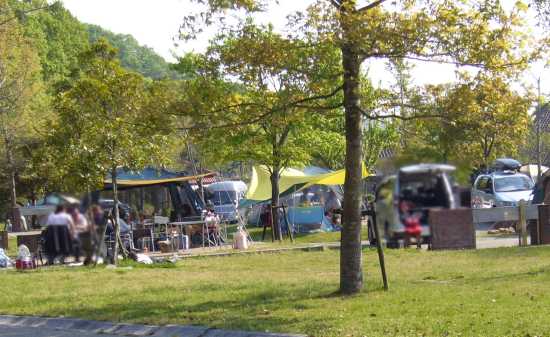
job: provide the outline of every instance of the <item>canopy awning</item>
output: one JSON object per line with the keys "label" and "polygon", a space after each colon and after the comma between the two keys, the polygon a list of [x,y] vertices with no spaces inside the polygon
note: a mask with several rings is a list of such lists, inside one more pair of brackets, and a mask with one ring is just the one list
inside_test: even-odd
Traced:
{"label": "canopy awning", "polygon": [[[290,168],[286,168],[281,172],[279,182],[279,190],[281,195],[288,194],[289,191],[299,190],[312,185],[340,185],[344,184],[345,178],[345,169],[327,173],[314,175],[307,175],[302,171]],[[271,180],[270,182],[271,169],[266,166],[254,166],[252,173],[252,177],[249,188],[246,195],[246,199],[257,201],[265,201],[271,199]],[[369,175],[364,164],[363,167],[362,177],[365,178]]]}
{"label": "canopy awning", "polygon": [[[120,168],[117,172],[117,184],[119,188],[144,187],[174,183],[180,182],[195,181],[202,178],[215,176],[217,174],[213,172],[197,175],[189,176],[184,172],[174,172],[163,169],[159,170],[152,168],[147,168],[138,172],[127,171]],[[105,189],[112,189],[112,177],[108,176],[104,181]]]}

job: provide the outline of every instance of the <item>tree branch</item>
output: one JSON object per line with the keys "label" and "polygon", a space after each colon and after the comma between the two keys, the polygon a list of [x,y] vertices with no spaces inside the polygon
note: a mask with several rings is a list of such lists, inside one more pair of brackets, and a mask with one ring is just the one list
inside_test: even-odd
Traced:
{"label": "tree branch", "polygon": [[[452,58],[452,52],[430,53],[413,53],[410,55],[399,53],[388,51],[390,52],[378,52],[362,53],[362,59],[377,58],[381,59],[388,58],[394,58],[411,60],[415,61],[433,63],[454,65],[457,66],[469,66],[479,68],[484,68],[488,65],[483,63],[454,61],[449,59],[442,59],[445,57]],[[523,59],[518,61],[504,64],[498,66],[495,68],[506,68],[521,64],[526,61]]]}
{"label": "tree branch", "polygon": [[312,96],[289,103],[291,104],[284,105],[288,107],[291,106],[295,106],[315,100],[326,99],[330,98],[336,95],[339,91],[343,90],[343,84],[342,84],[331,92],[327,94],[322,95]]}
{"label": "tree branch", "polygon": [[[56,2],[51,3],[53,4],[49,4],[45,6],[34,8],[25,11],[21,11],[20,14],[20,15],[24,15],[37,11],[50,8],[56,4]],[[0,22],[0,26],[1,26],[19,18],[17,15]]]}
{"label": "tree branch", "polygon": [[331,3],[338,9],[340,9],[341,5],[341,2],[337,0],[331,0]]}
{"label": "tree branch", "polygon": [[387,0],[377,0],[365,6],[358,9],[357,8],[357,12],[361,12],[366,11],[379,6]]}
{"label": "tree branch", "polygon": [[439,114],[421,114],[417,115],[405,116],[393,113],[394,114],[377,115],[379,114],[371,114],[363,110],[361,110],[362,113],[367,119],[372,120],[392,119],[397,119],[406,121],[420,119],[421,119],[444,118],[446,116]]}
{"label": "tree branch", "polygon": [[286,126],[277,144],[278,147],[282,147],[286,141],[287,139],[291,129],[291,125],[290,124]]}
{"label": "tree branch", "polygon": [[273,113],[274,112],[270,110],[252,119],[240,122],[231,123],[216,125],[205,125],[201,124],[188,127],[181,127],[176,129],[179,130],[183,130],[181,131],[190,130],[204,129],[213,128],[211,129],[228,128],[242,126],[250,125],[258,122],[262,120]]}

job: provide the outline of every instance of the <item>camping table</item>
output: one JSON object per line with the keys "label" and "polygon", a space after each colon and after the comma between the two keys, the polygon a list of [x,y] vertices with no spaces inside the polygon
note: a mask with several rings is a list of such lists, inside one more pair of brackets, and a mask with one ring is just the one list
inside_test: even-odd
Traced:
{"label": "camping table", "polygon": [[[206,221],[204,220],[194,220],[190,221],[184,221],[172,222],[168,223],[168,226],[173,226],[180,227],[180,232],[185,234],[189,236],[189,240],[191,243],[191,234],[190,227],[198,225],[201,225],[202,227],[206,226]],[[204,246],[204,236],[203,238],[203,248]]]}
{"label": "camping table", "polygon": [[[155,239],[160,238],[160,233],[161,229],[157,224],[153,223],[144,223],[142,227],[150,231],[152,253],[156,251],[155,246]],[[157,232],[156,233],[155,228],[159,228],[159,232]]]}

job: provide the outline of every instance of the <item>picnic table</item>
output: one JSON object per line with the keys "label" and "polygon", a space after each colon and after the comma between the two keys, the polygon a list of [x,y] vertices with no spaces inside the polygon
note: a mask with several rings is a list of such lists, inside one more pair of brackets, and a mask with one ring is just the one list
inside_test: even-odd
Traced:
{"label": "picnic table", "polygon": [[[209,239],[208,226],[208,222],[201,217],[193,218],[186,220],[170,222],[168,218],[169,217],[155,216],[150,223],[143,224],[150,228],[152,243],[152,250],[155,251],[154,242],[160,239],[168,239],[175,243],[175,237],[182,241],[183,239],[183,235],[187,235],[190,241],[193,235],[200,232],[202,236],[202,246],[216,244]],[[177,230],[173,231],[175,227]]]}
{"label": "picnic table", "polygon": [[[183,235],[187,235],[190,241],[193,235],[197,233],[201,233],[202,237],[202,246],[204,247],[206,242],[205,237],[202,233],[208,233],[208,229],[207,222],[203,219],[199,219],[195,220],[181,221],[171,222],[167,225],[173,228],[178,226],[179,230],[179,233]],[[210,246],[210,241],[209,244]]]}

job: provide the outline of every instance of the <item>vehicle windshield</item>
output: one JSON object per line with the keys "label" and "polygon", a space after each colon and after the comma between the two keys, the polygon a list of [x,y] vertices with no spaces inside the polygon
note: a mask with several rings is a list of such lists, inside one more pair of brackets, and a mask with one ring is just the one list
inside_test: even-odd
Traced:
{"label": "vehicle windshield", "polygon": [[235,202],[236,198],[236,192],[234,191],[214,191],[209,199],[213,202],[214,205],[222,205],[231,204]]}
{"label": "vehicle windshield", "polygon": [[531,190],[533,187],[533,183],[531,179],[527,176],[523,176],[517,175],[519,176],[513,176],[497,178],[494,181],[494,187],[496,192],[505,192],[520,191]]}

